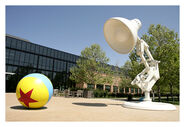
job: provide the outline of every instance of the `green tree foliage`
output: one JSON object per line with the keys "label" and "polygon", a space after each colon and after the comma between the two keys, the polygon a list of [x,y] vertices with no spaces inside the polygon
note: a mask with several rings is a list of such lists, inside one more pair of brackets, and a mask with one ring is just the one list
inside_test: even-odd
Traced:
{"label": "green tree foliage", "polygon": [[[173,93],[179,93],[179,41],[178,34],[164,26],[157,24],[159,25],[150,25],[148,32],[149,33],[142,35],[142,39],[146,41],[150,47],[149,48],[150,51],[154,58],[155,59],[160,61],[159,66],[160,74],[160,78],[154,86],[153,89],[158,91],[159,97],[161,92],[170,92],[171,96],[173,96]],[[129,57],[131,61],[132,65],[131,69],[133,72],[129,75],[132,79],[141,71],[144,66],[140,64],[139,66],[138,62],[140,62],[140,57],[136,55],[136,50],[135,50],[129,54]]]}
{"label": "green tree foliage", "polygon": [[[75,81],[77,83],[84,83],[95,84],[112,83],[112,78],[113,80],[112,73],[110,66],[107,65],[107,64],[109,60],[106,56],[105,52],[103,51],[102,50],[99,45],[95,44],[91,45],[91,46],[86,48],[82,51],[81,52],[81,58],[77,60],[77,66],[71,68],[70,70],[71,74],[70,79]],[[107,76],[102,76],[104,74]]]}
{"label": "green tree foliage", "polygon": [[[124,65],[124,66],[121,67],[122,73],[121,77],[120,75],[121,80],[119,84],[120,88],[124,88],[128,87],[139,88],[136,86],[131,86],[131,82],[134,77],[135,79],[134,75],[135,77],[135,73],[137,73],[139,68],[138,69],[139,64],[138,63],[133,61],[133,63],[132,62],[128,60]],[[138,64],[134,66],[135,65],[132,65],[135,64]]]}

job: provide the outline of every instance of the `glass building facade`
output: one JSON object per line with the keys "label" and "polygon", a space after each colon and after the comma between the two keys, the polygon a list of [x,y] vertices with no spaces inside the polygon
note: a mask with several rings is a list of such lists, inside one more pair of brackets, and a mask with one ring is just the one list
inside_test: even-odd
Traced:
{"label": "glass building facade", "polygon": [[[79,56],[61,51],[43,46],[36,44],[30,42],[30,41],[17,37],[10,35],[6,35],[6,80],[7,80],[14,74],[21,70],[21,71],[25,70],[29,68],[31,72],[36,72],[44,74],[49,77],[51,81],[55,81],[56,78],[59,77],[62,79],[61,82],[57,82],[63,87],[63,89],[75,84],[73,82],[69,80],[70,70],[70,68],[76,65],[76,61],[79,57]],[[6,87],[8,87],[9,83],[7,81],[6,83]]]}
{"label": "glass building facade", "polygon": [[[47,47],[36,44],[33,43],[29,41],[15,36],[9,35],[7,33],[6,38],[6,88],[6,92],[15,92],[17,84],[20,80],[23,77],[28,74],[33,73],[41,73],[45,75],[52,81],[54,88],[62,90],[66,89],[70,87],[76,87],[76,83],[75,82],[70,80],[69,78],[70,74],[70,68],[74,66],[76,66],[76,61],[81,57],[76,55],[61,51]],[[109,92],[111,92],[111,86],[106,84],[105,85],[101,84],[97,84],[96,88],[100,90],[105,90]],[[116,66],[109,65],[113,71],[116,71],[121,72],[120,68],[114,67]],[[116,92],[115,93],[119,92],[118,89],[118,83],[116,86],[114,83],[112,92]],[[92,84],[87,84],[87,88],[90,89],[95,89],[95,86]],[[129,92],[128,88],[125,92]],[[131,92],[133,92],[133,89],[131,89]],[[135,91],[139,93],[141,91]]]}

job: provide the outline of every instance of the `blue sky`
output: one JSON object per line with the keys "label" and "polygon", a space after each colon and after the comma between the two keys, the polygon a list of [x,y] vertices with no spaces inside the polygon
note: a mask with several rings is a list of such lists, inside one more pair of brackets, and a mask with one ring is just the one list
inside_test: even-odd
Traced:
{"label": "blue sky", "polygon": [[179,6],[6,6],[6,33],[23,38],[35,43],[78,55],[80,55],[81,50],[95,43],[99,44],[106,54],[110,59],[109,64],[122,66],[129,59],[127,55],[119,54],[111,49],[106,42],[104,38],[103,30],[103,26],[106,20],[112,17],[122,17],[126,18],[131,19],[137,18],[141,20],[142,26],[138,33],[140,37],[148,31],[150,24],[161,24],[166,26],[174,31],[179,33]]}

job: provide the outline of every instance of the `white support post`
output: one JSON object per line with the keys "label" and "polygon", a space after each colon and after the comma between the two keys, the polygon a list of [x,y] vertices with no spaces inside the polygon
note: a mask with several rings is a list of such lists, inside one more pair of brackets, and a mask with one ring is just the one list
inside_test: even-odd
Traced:
{"label": "white support post", "polygon": [[[144,102],[145,101],[151,101],[150,96],[150,92],[153,86],[159,78],[160,78],[159,73],[158,65],[159,61],[154,60],[149,50],[149,46],[148,45],[145,41],[138,38],[137,46],[136,47],[137,55],[139,55],[141,59],[141,62],[145,65],[145,69],[135,77],[135,78],[131,83],[132,85],[136,85],[142,89],[142,90],[145,94]],[[149,59],[148,60],[144,57],[144,53],[146,53]]]}

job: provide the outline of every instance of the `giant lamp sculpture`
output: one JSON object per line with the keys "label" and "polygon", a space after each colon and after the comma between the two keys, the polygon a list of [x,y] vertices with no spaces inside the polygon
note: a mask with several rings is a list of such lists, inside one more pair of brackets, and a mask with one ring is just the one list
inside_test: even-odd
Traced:
{"label": "giant lamp sculpture", "polygon": [[[174,105],[162,103],[152,102],[150,98],[150,92],[153,86],[160,77],[159,72],[158,65],[159,61],[155,60],[154,59],[151,54],[149,50],[149,47],[145,41],[139,38],[137,34],[139,29],[141,28],[141,23],[139,19],[137,19],[129,20],[124,18],[118,17],[113,17],[106,21],[104,25],[104,35],[107,42],[112,49],[121,54],[126,54],[132,51],[135,46],[137,55],[139,55],[141,59],[141,62],[144,64],[145,68],[141,73],[139,73],[131,83],[133,85],[137,85],[145,94],[143,101],[139,102],[126,102],[122,105],[125,107],[132,108],[144,109],[153,110],[174,110],[176,109]],[[145,56],[145,52],[148,57],[147,58],[146,60]]]}

